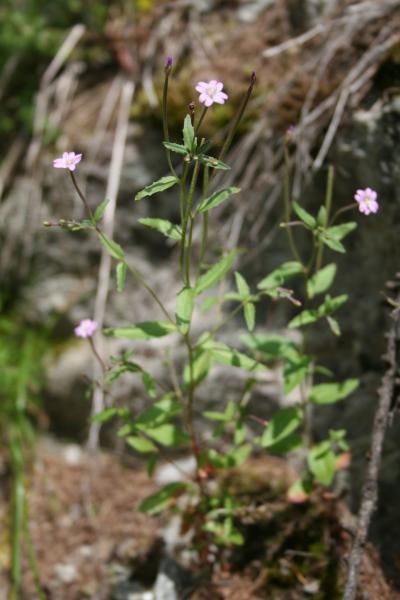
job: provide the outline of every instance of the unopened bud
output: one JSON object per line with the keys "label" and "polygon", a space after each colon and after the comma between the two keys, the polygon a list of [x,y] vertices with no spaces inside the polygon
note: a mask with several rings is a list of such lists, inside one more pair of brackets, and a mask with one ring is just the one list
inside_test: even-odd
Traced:
{"label": "unopened bud", "polygon": [[52,225],[53,224],[49,221],[43,221],[42,225],[45,227],[51,227]]}
{"label": "unopened bud", "polygon": [[169,73],[172,67],[173,60],[171,56],[167,56],[165,60],[165,71]]}

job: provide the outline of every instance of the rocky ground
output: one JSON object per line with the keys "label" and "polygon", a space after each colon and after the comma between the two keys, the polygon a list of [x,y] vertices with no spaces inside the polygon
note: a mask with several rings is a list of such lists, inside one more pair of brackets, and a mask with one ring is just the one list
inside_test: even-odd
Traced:
{"label": "rocky ground", "polygon": [[[345,573],[345,557],[349,547],[352,519],[342,504],[330,494],[316,494],[308,505],[288,505],[283,492],[294,476],[293,470],[281,460],[269,458],[251,461],[244,470],[231,472],[224,483],[247,501],[247,511],[241,518],[240,526],[246,541],[237,551],[224,551],[212,568],[205,568],[188,560],[188,548],[178,549],[182,539],[175,523],[165,518],[156,520],[138,512],[138,506],[145,496],[154,491],[156,484],[150,482],[141,468],[124,465],[114,456],[103,454],[96,456],[89,455],[77,445],[63,445],[48,438],[39,444],[30,483],[30,527],[45,595],[48,600],[225,600],[307,600],[339,600]],[[385,580],[375,551],[368,545],[363,563],[360,600],[397,600],[400,596]],[[25,561],[21,600],[37,600],[30,568]],[[7,600],[7,555],[3,544],[1,554],[0,599]],[[168,477],[168,468],[162,468],[157,479]],[[1,509],[3,516],[7,514],[3,503]]]}

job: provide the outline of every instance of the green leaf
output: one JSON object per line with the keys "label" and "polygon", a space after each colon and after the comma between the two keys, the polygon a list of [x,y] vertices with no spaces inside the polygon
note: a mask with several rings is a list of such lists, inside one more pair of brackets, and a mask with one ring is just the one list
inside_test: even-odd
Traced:
{"label": "green leaf", "polygon": [[321,316],[317,309],[312,309],[308,310],[305,310],[295,317],[289,322],[288,327],[292,329],[297,327],[301,327],[312,323],[318,320]]}
{"label": "green leaf", "polygon": [[180,226],[169,221],[165,219],[151,218],[141,218],[137,221],[142,224],[148,227],[156,230],[166,236],[175,240],[180,241],[182,234],[182,230]]}
{"label": "green leaf", "polygon": [[330,237],[329,236],[329,235],[325,232],[321,234],[321,239],[325,245],[326,245],[333,250],[340,253],[345,253],[345,248],[341,242],[340,241]]}
{"label": "green leaf", "polygon": [[325,227],[327,224],[327,214],[325,206],[322,205],[319,210],[317,217],[317,224],[321,227]]}
{"label": "green leaf", "polygon": [[290,261],[283,263],[280,267],[276,269],[266,277],[260,281],[258,285],[257,284],[258,289],[267,290],[282,286],[287,280],[298,274],[303,272],[303,268],[300,262],[294,261]]}
{"label": "green leaf", "polygon": [[268,448],[277,444],[293,433],[299,426],[303,417],[303,413],[301,409],[297,407],[289,407],[280,410],[276,413],[266,427],[261,439],[261,447]]}
{"label": "green leaf", "polygon": [[255,325],[255,320],[256,314],[255,305],[252,303],[246,303],[244,306],[244,315],[246,324],[249,331],[250,332],[254,331]]}
{"label": "green leaf", "polygon": [[311,472],[319,482],[328,487],[332,482],[335,474],[336,466],[336,457],[332,450],[329,442],[323,442],[316,446],[309,451],[307,458],[308,465]]}
{"label": "green leaf", "polygon": [[330,315],[338,310],[341,306],[347,302],[348,298],[347,294],[342,294],[342,295],[332,298],[328,295],[326,296],[323,304],[318,309],[321,315],[321,316],[325,316]]}
{"label": "green leaf", "polygon": [[101,423],[105,422],[116,416],[122,417],[126,417],[129,413],[127,409],[114,407],[110,407],[93,416],[91,419],[92,422],[96,422]]}
{"label": "green leaf", "polygon": [[215,169],[218,170],[230,170],[231,168],[230,166],[223,162],[216,159],[216,158],[210,156],[202,155],[204,156],[200,156],[200,162],[205,165]]}
{"label": "green leaf", "polygon": [[130,446],[135,450],[141,453],[158,453],[158,449],[156,445],[151,441],[142,437],[136,436],[130,436],[126,438],[126,443]]}
{"label": "green leaf", "polygon": [[329,326],[331,330],[334,335],[339,336],[341,335],[340,327],[338,321],[334,318],[330,316],[327,316],[326,318]]}
{"label": "green leaf", "polygon": [[186,489],[187,485],[183,482],[173,482],[175,483],[170,483],[165,486],[158,492],[146,498],[141,504],[139,508],[140,512],[145,512],[153,515],[159,513],[167,507],[171,502],[174,499],[182,492]]}
{"label": "green leaf", "polygon": [[315,228],[317,223],[315,218],[303,208],[296,202],[294,201],[292,204],[293,209],[296,214],[309,228],[313,229]]}
{"label": "green leaf", "polygon": [[226,255],[218,262],[211,267],[207,272],[200,276],[196,284],[195,292],[197,296],[202,293],[208,289],[216,285],[225,275],[231,268],[237,253],[237,250],[232,250]]}
{"label": "green leaf", "polygon": [[[254,330],[255,324],[255,307],[253,303],[247,302],[244,306],[244,315],[247,327],[250,332]],[[240,299],[243,300],[250,296],[250,289],[247,283],[244,278],[239,272],[235,272],[235,276],[237,288],[240,296]]]}
{"label": "green leaf", "polygon": [[204,301],[200,307],[200,312],[205,313],[218,303],[219,299],[215,296],[208,296]]}
{"label": "green leaf", "polygon": [[245,298],[250,295],[250,289],[246,281],[242,275],[237,271],[233,274],[235,275],[236,285],[239,293],[242,298]]}
{"label": "green leaf", "polygon": [[173,152],[180,154],[186,155],[189,153],[188,152],[187,148],[183,145],[178,144],[164,141],[163,144],[166,148]]}
{"label": "green leaf", "polygon": [[[188,442],[189,438],[176,424],[166,423],[155,428],[150,428],[141,426],[147,435],[153,439],[157,442],[167,447],[175,447]],[[137,426],[137,422],[135,425]]]}
{"label": "green leaf", "polygon": [[229,188],[224,188],[216,192],[209,197],[201,201],[197,209],[197,213],[203,213],[208,211],[218,206],[232,195],[241,192],[240,188],[234,187],[227,187]]}
{"label": "green leaf", "polygon": [[289,488],[287,493],[287,497],[290,502],[295,503],[302,503],[306,501],[311,493],[312,489],[312,479],[309,475],[309,477],[301,479],[297,479]]}
{"label": "green leaf", "polygon": [[179,182],[179,178],[172,175],[167,176],[163,177],[147,186],[142,190],[135,195],[135,201],[139,201],[146,197],[151,196],[157,193],[161,192],[174,186]]}
{"label": "green leaf", "polygon": [[315,385],[311,388],[310,395],[310,401],[314,403],[323,405],[328,404],[332,404],[345,398],[353,392],[359,385],[358,379],[349,379],[339,383],[331,383]]}
{"label": "green leaf", "polygon": [[331,227],[326,230],[326,234],[331,238],[340,241],[357,227],[357,222],[348,222],[340,225]]}
{"label": "green leaf", "polygon": [[189,287],[185,287],[178,293],[177,297],[176,312],[175,314],[178,328],[182,334],[186,334],[189,330],[194,306],[195,292],[193,288]]}
{"label": "green leaf", "polygon": [[102,232],[99,236],[100,241],[110,255],[114,258],[120,260],[124,260],[124,252],[120,245],[118,244],[103,233]]}
{"label": "green leaf", "polygon": [[264,355],[266,359],[270,359],[293,356],[294,353],[297,357],[296,347],[293,341],[286,337],[277,335],[254,334],[252,335],[241,336],[241,340],[249,347]]}
{"label": "green leaf", "polygon": [[307,282],[307,293],[310,299],[316,295],[322,293],[328,289],[331,285],[333,281],[336,274],[337,268],[335,264],[331,263],[320,270],[311,277]]}
{"label": "green leaf", "polygon": [[205,348],[209,350],[212,358],[217,362],[226,365],[233,366],[253,371],[254,370],[266,370],[265,366],[245,354],[222,343],[211,340],[212,341],[206,343]]}
{"label": "green leaf", "polygon": [[162,399],[155,403],[149,408],[136,418],[129,430],[130,431],[140,431],[147,432],[148,429],[153,429],[165,424],[182,411],[182,406],[168,394]]}
{"label": "green leaf", "polygon": [[190,115],[186,115],[184,121],[183,132],[183,136],[184,144],[189,153],[193,151],[194,147],[195,133],[194,127],[193,127]]}
{"label": "green leaf", "polygon": [[96,208],[94,215],[94,221],[97,223],[99,223],[103,216],[106,208],[110,200],[106,199]]}
{"label": "green leaf", "polygon": [[236,403],[231,400],[228,403],[226,408],[224,412],[214,411],[207,411],[203,412],[203,416],[211,420],[227,422],[233,419],[237,411],[238,407]]}
{"label": "green leaf", "polygon": [[147,321],[130,326],[104,330],[107,335],[111,335],[118,338],[127,339],[133,339],[142,340],[161,337],[176,332],[176,325],[168,321]]}
{"label": "green leaf", "polygon": [[122,262],[118,262],[116,266],[117,292],[121,292],[124,290],[125,284],[126,279],[127,267],[126,263]]}
{"label": "green leaf", "polygon": [[303,441],[302,437],[298,433],[294,432],[278,442],[268,447],[269,452],[276,454],[287,454],[293,452],[297,450],[303,446]]}
{"label": "green leaf", "polygon": [[[207,350],[196,348],[194,352],[194,356],[192,368],[193,368],[193,381],[197,386],[206,377],[211,367],[212,363],[212,358],[211,353]],[[190,370],[189,365],[186,365],[184,371],[184,377],[183,377],[185,385],[188,386],[190,382]]]}
{"label": "green leaf", "polygon": [[309,368],[311,361],[310,357],[297,354],[290,358],[289,360],[285,361],[283,373],[284,383],[284,391],[286,395],[295,388],[307,376]]}
{"label": "green leaf", "polygon": [[144,371],[142,371],[142,378],[143,384],[145,387],[150,397],[154,399],[157,397],[156,386],[155,381],[152,376],[148,373]]}

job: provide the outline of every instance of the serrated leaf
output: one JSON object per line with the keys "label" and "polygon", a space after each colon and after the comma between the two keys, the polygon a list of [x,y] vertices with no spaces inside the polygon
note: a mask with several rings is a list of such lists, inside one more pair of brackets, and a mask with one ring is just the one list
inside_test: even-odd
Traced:
{"label": "serrated leaf", "polygon": [[323,442],[316,446],[309,451],[307,458],[308,466],[311,472],[319,482],[328,487],[332,483],[336,469],[336,458],[330,446],[329,442]]}
{"label": "serrated leaf", "polygon": [[127,267],[126,263],[122,262],[118,262],[116,266],[117,292],[121,292],[124,290],[125,284],[126,279]]}
{"label": "serrated leaf", "polygon": [[164,147],[165,147],[169,150],[176,153],[185,155],[189,154],[187,148],[183,145],[178,144],[164,141],[163,143]]}
{"label": "serrated leaf", "polygon": [[284,263],[279,267],[273,271],[266,277],[260,281],[258,285],[257,284],[258,289],[265,290],[273,289],[277,287],[281,286],[289,279],[300,273],[303,273],[303,268],[300,262],[294,261],[289,261]]}
{"label": "serrated leaf", "polygon": [[292,204],[293,209],[296,214],[309,228],[313,229],[315,228],[317,223],[315,218],[303,208],[296,202],[294,201]]}
{"label": "serrated leaf", "polygon": [[106,199],[96,208],[94,215],[94,222],[99,223],[103,216],[109,201],[110,200]]}
{"label": "serrated leaf", "polygon": [[320,270],[311,277],[307,282],[307,293],[310,299],[314,297],[314,296],[324,292],[330,287],[333,281],[336,274],[337,268],[335,264],[331,263]]}
{"label": "serrated leaf", "polygon": [[316,404],[324,405],[327,404],[332,404],[345,398],[351,394],[359,385],[359,381],[356,379],[349,379],[339,383],[329,383],[316,385],[311,388],[310,393],[310,401]]}
{"label": "serrated leaf", "polygon": [[176,325],[168,321],[147,321],[130,326],[108,329],[104,330],[107,335],[111,335],[118,338],[142,340],[161,337],[168,335],[177,331]]}
{"label": "serrated leaf", "polygon": [[182,236],[182,230],[180,226],[169,221],[165,219],[151,218],[139,218],[138,222],[148,227],[156,230],[167,237],[171,238],[175,240],[180,241]]}
{"label": "serrated leaf", "polygon": [[225,275],[231,268],[237,253],[237,250],[231,250],[228,254],[223,257],[220,261],[213,265],[210,269],[200,276],[196,284],[195,292],[197,296],[202,293],[208,289],[216,285]]}
{"label": "serrated leaf", "polygon": [[138,452],[143,453],[158,453],[159,451],[156,445],[152,441],[142,437],[136,436],[128,436],[125,440],[128,445]]}
{"label": "serrated leaf", "polygon": [[279,443],[296,431],[301,423],[303,417],[303,413],[301,409],[297,407],[289,407],[280,410],[275,414],[266,427],[261,438],[261,447],[268,448]]}
{"label": "serrated leaf", "polygon": [[170,503],[170,502],[186,489],[187,485],[183,482],[173,482],[175,483],[170,483],[165,486],[158,492],[146,498],[141,504],[139,508],[140,512],[145,512],[153,515],[158,513],[165,509]]}
{"label": "serrated leaf", "polygon": [[202,213],[206,212],[218,206],[226,200],[232,195],[241,192],[240,188],[234,187],[227,187],[229,188],[224,188],[216,192],[209,197],[201,201],[197,209],[197,212]]}
{"label": "serrated leaf", "polygon": [[120,245],[118,244],[103,233],[102,232],[99,236],[100,241],[110,255],[112,257],[119,260],[124,260],[124,252]]}
{"label": "serrated leaf", "polygon": [[142,190],[138,192],[135,196],[135,201],[139,201],[146,197],[148,197],[161,192],[170,188],[177,184],[179,182],[179,178],[172,175],[168,175],[163,177],[147,186]]}
{"label": "serrated leaf", "polygon": [[183,131],[183,136],[184,144],[188,152],[192,152],[194,148],[195,132],[191,119],[190,115],[186,115],[184,120]]}
{"label": "serrated leaf", "polygon": [[182,334],[186,334],[189,330],[194,306],[195,292],[193,288],[189,287],[185,287],[177,294],[176,312],[175,314],[178,328]]}

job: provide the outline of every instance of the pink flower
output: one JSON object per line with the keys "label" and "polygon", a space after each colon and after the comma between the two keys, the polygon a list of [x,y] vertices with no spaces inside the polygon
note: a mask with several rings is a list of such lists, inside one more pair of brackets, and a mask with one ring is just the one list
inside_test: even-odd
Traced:
{"label": "pink flower", "polygon": [[76,168],[76,166],[81,160],[83,154],[76,154],[73,152],[64,152],[62,157],[58,158],[53,161],[53,167],[58,168],[63,168],[68,169],[73,172]]}
{"label": "pink flower", "polygon": [[200,93],[199,101],[207,107],[211,107],[213,103],[224,104],[228,97],[226,93],[222,92],[223,87],[223,83],[216,80],[212,80],[209,82],[198,82],[195,89]]}
{"label": "pink flower", "polygon": [[379,209],[379,205],[377,201],[377,192],[370,188],[363,189],[365,190],[359,189],[357,190],[354,197],[359,206],[359,211],[367,216],[371,213],[377,213]]}
{"label": "pink flower", "polygon": [[91,337],[94,333],[98,326],[97,322],[93,320],[89,319],[85,319],[80,322],[80,324],[74,330],[76,336],[79,337],[86,338]]}

